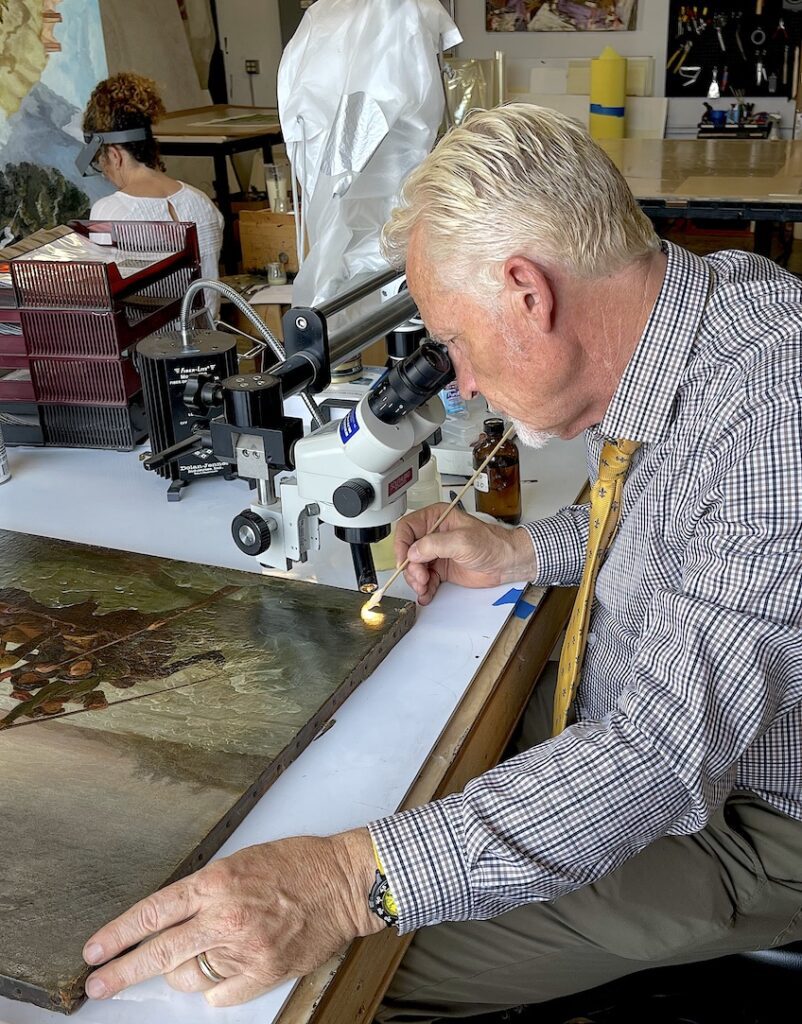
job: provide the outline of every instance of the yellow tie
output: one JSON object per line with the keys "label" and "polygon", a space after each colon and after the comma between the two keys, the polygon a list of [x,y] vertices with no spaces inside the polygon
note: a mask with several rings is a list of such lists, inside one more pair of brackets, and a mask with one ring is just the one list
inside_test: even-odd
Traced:
{"label": "yellow tie", "polygon": [[622,439],[617,442],[604,443],[601,457],[598,478],[592,489],[587,550],[583,575],[568,624],[560,659],[553,711],[553,735],[559,735],[566,726],[568,713],[578,686],[587,639],[587,632],[597,576],[603,557],[611,545],[619,519],[623,486],[633,454],[639,448],[639,443]]}

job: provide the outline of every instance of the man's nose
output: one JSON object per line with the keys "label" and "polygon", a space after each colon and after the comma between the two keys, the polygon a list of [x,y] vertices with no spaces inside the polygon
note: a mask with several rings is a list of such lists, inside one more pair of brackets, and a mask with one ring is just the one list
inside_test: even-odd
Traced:
{"label": "man's nose", "polygon": [[457,368],[456,373],[456,381],[461,395],[465,400],[469,400],[473,398],[478,394],[478,390],[475,379],[468,371],[463,368]]}

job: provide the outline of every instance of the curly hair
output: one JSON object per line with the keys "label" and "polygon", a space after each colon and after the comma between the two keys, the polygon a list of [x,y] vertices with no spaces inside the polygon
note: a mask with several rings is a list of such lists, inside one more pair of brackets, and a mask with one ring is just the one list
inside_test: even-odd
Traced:
{"label": "curly hair", "polygon": [[[129,71],[112,76],[96,85],[91,95],[83,116],[83,130],[87,133],[121,131],[142,127],[148,128],[165,115],[166,111],[155,81]],[[146,140],[118,144],[137,161],[151,168],[165,171],[156,140],[149,136]]]}

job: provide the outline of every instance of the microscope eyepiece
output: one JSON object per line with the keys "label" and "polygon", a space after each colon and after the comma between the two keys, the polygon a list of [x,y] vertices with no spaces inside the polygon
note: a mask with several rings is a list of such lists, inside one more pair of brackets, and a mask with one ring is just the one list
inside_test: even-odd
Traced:
{"label": "microscope eyepiece", "polygon": [[396,423],[405,415],[423,404],[439,392],[454,376],[454,370],[445,347],[432,341],[426,341],[412,354],[392,367],[380,380],[368,398],[369,407],[376,417],[386,423]]}

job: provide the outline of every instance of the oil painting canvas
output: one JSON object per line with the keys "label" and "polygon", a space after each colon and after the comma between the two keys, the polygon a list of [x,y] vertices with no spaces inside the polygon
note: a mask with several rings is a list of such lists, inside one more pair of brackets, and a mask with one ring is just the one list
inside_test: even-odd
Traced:
{"label": "oil painting canvas", "polygon": [[364,595],[315,584],[209,567],[0,531],[0,994],[68,1013],[83,1001],[82,943],[97,927],[152,891],[205,863],[276,777],[327,724],[348,693],[367,677],[414,621],[413,603],[385,598],[382,621],[366,625],[359,616]]}
{"label": "oil painting canvas", "polygon": [[488,31],[502,32],[581,31],[623,31],[635,28],[637,0],[486,0],[486,27]]}

